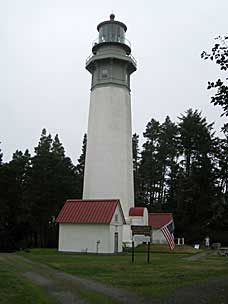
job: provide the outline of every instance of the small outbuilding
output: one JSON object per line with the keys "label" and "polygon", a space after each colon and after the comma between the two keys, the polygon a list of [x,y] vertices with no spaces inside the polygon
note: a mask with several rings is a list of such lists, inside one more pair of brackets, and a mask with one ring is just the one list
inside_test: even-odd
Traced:
{"label": "small outbuilding", "polygon": [[129,211],[129,217],[131,225],[140,225],[147,226],[148,224],[148,212],[147,208],[141,207],[131,207]]}
{"label": "small outbuilding", "polygon": [[105,200],[67,200],[60,212],[56,220],[59,225],[59,239],[58,250],[64,252],[105,253],[117,253],[122,252],[122,246],[123,224],[125,224],[125,220],[120,201],[116,199],[111,200],[109,199]]}
{"label": "small outbuilding", "polygon": [[152,227],[151,238],[152,239],[152,243],[161,244],[167,244],[167,241],[161,229],[163,227],[171,222],[173,222],[173,218],[172,213],[149,213],[148,218],[148,225]]}

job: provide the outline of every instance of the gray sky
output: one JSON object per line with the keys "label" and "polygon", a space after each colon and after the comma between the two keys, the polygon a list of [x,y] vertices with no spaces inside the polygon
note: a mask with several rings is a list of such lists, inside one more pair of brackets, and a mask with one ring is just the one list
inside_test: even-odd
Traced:
{"label": "gray sky", "polygon": [[217,67],[212,63],[201,60],[200,55],[203,50],[210,50],[214,42],[213,37],[228,34],[228,0],[193,0],[189,1],[177,0],[152,1],[146,0],[85,1],[69,0],[0,0],[0,140],[5,162],[9,160],[16,149],[24,150],[28,148],[33,154],[33,148],[37,145],[41,131],[44,127],[53,135],[58,133],[68,155],[75,163],[80,154],[83,135],[87,129],[90,89],[90,75],[85,69],[85,59],[90,55],[92,42],[98,35],[96,27],[99,22],[109,19],[110,12],[114,12],[117,20],[124,22],[128,26],[127,37],[132,42],[132,53],[138,64],[138,69],[132,76],[132,103],[133,131],[142,135],[146,125],[152,117],[162,122],[168,114],[175,122],[178,116],[189,108],[200,109],[209,122],[215,121],[218,131],[225,120],[220,118],[221,110],[210,104],[209,93],[206,89],[207,81],[216,79],[219,73]]}

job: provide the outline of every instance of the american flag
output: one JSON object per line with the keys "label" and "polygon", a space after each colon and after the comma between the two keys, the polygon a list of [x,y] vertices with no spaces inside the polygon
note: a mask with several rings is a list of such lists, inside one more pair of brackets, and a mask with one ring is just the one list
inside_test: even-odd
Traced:
{"label": "american flag", "polygon": [[171,221],[162,227],[161,230],[163,233],[168,243],[171,250],[173,250],[175,246],[174,237],[174,223],[172,219]]}

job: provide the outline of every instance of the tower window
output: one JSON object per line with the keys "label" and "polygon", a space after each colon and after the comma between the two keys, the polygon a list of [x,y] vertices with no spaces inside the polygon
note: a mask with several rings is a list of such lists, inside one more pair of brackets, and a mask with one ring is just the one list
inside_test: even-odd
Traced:
{"label": "tower window", "polygon": [[103,78],[107,78],[108,76],[108,70],[107,69],[103,69],[101,72],[101,77]]}

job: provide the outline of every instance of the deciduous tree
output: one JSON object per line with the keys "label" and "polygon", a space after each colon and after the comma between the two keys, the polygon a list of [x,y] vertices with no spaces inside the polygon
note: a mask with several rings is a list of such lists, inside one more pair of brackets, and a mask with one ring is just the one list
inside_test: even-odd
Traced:
{"label": "deciduous tree", "polygon": [[228,86],[227,82],[228,78],[227,79],[228,59],[228,47],[227,43],[228,39],[228,36],[223,37],[219,36],[216,39],[217,41],[212,49],[210,53],[206,52],[202,52],[201,57],[206,60],[209,59],[215,62],[220,68],[220,70],[225,72],[224,80],[219,78],[215,81],[209,81],[208,84],[208,89],[212,89],[212,88],[216,89],[216,91],[215,95],[211,98],[211,102],[215,105],[218,105],[222,107],[223,111],[222,115],[224,115],[228,116]]}

